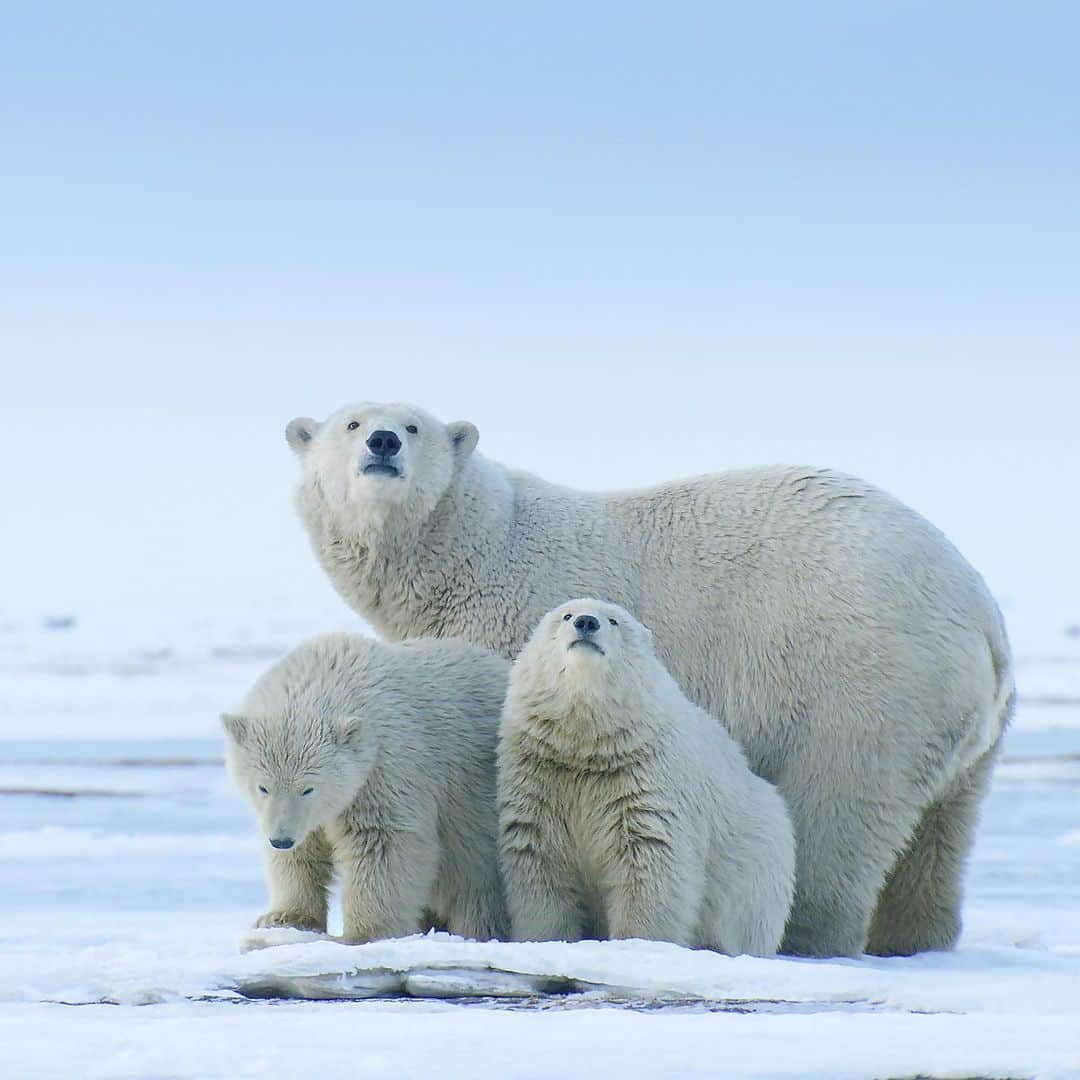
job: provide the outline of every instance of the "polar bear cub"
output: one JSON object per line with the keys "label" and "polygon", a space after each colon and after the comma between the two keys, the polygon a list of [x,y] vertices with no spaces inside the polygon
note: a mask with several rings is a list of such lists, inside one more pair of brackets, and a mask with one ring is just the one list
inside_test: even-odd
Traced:
{"label": "polar bear cub", "polygon": [[363,941],[406,935],[436,925],[478,940],[507,936],[508,922],[496,863],[495,754],[500,709],[505,695],[509,663],[482,648],[451,640],[420,639],[391,646],[357,635],[329,634],[307,641],[267,671],[249,692],[239,715],[224,715],[228,769],[233,781],[254,805],[262,838],[271,908],[254,925],[326,930],[329,886],[336,871],[341,876],[345,939]]}
{"label": "polar bear cub", "polygon": [[498,759],[500,858],[514,937],[519,940],[575,940],[584,937],[654,939],[737,954],[773,955],[779,947],[793,896],[795,863],[794,833],[783,799],[771,784],[751,773],[742,751],[718,721],[688,700],[654,654],[649,631],[621,607],[591,599],[578,599],[557,607],[543,618],[513,668],[502,719]]}

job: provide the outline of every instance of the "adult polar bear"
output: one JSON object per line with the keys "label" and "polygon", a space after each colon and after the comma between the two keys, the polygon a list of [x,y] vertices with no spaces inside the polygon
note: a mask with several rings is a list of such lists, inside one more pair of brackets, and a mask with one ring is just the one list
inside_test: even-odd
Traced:
{"label": "adult polar bear", "polygon": [[477,429],[467,421],[445,425],[412,404],[363,404],[343,408],[322,424],[303,417],[289,423],[286,437],[303,462],[297,503],[318,557],[342,596],[386,637],[460,636],[514,658],[544,613],[575,596],[596,595],[634,611],[653,631],[658,655],[691,699],[723,720],[756,771],[783,792],[797,831],[797,894],[783,944],[785,951],[808,955],[899,954],[952,947],[959,933],[963,870],[1013,696],[1010,654],[1001,616],[983,581],[941,533],[900,502],[858,479],[815,468],[775,467],[730,471],[631,492],[586,493],[559,487],[476,455]]}

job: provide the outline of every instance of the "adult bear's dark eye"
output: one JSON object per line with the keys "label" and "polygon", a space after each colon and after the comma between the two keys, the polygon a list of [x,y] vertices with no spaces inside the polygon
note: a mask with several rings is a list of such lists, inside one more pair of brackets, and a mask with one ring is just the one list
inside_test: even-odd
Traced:
{"label": "adult bear's dark eye", "polygon": [[609,621],[612,626],[618,626],[618,621],[614,618],[609,618]]}
{"label": "adult bear's dark eye", "polygon": [[352,431],[358,429],[359,425],[359,422],[354,420],[350,422],[347,426],[347,430]]}
{"label": "adult bear's dark eye", "polygon": [[411,424],[406,426],[406,431],[411,434],[418,434],[418,429],[416,425]]}
{"label": "adult bear's dark eye", "polygon": [[262,785],[258,785],[258,791],[260,794],[265,796],[268,795],[268,791],[266,787]]}
{"label": "adult bear's dark eye", "polygon": [[314,787],[309,787],[304,790],[301,793],[302,796],[308,796],[312,794],[314,790]]}
{"label": "adult bear's dark eye", "polygon": [[572,617],[572,613],[568,613],[563,616],[563,621],[569,621]]}

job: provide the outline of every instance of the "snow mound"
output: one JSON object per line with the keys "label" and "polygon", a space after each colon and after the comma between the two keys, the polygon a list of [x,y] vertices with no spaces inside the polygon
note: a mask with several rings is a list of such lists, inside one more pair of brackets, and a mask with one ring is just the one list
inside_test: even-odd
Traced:
{"label": "snow mound", "polygon": [[1080,1016],[1080,1002],[1074,990],[1080,983],[1080,955],[1003,946],[973,946],[948,954],[926,954],[911,958],[809,959],[733,957],[648,940],[528,943],[470,942],[441,932],[355,946],[305,931],[252,931],[224,986],[254,999],[272,997],[314,1000],[401,997],[438,998],[534,998],[549,995],[588,994],[615,1000],[662,1003],[685,1001],[717,1003],[748,1009],[787,1005],[802,1012],[842,1005],[923,1013],[1000,1013]]}

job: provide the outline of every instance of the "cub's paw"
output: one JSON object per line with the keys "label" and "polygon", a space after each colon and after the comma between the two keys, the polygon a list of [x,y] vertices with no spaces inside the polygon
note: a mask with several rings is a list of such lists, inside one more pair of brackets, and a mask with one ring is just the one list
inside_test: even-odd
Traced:
{"label": "cub's paw", "polygon": [[321,920],[313,916],[297,912],[285,912],[273,911],[264,914],[255,921],[254,928],[288,928],[325,933],[326,929],[325,920]]}
{"label": "cub's paw", "polygon": [[246,953],[288,945],[294,945],[308,942],[329,940],[324,933],[298,929],[283,926],[270,928],[264,927],[251,930],[240,940],[240,953]]}

